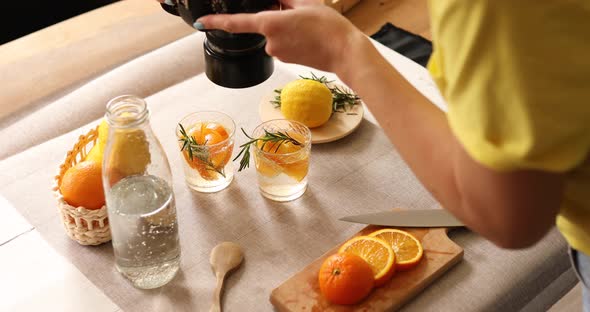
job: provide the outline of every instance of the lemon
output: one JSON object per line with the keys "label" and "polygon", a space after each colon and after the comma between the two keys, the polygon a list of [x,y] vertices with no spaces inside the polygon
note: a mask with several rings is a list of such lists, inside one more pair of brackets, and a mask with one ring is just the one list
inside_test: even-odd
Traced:
{"label": "lemon", "polygon": [[96,144],[92,147],[85,160],[92,161],[101,164],[103,157],[104,149],[106,145],[108,134],[108,124],[104,117],[98,128],[98,136]]}
{"label": "lemon", "polygon": [[144,131],[140,129],[115,129],[112,137],[111,149],[109,155],[109,164],[110,168],[115,170],[124,177],[144,173],[151,160],[148,140]]}
{"label": "lemon", "polygon": [[319,127],[328,121],[332,113],[332,94],[329,88],[322,83],[317,81],[306,79],[299,79],[289,83],[281,90],[281,112],[285,118],[300,122],[310,128]]}
{"label": "lemon", "polygon": [[[91,150],[86,159],[87,160],[97,160],[101,162],[103,157],[107,157],[107,170],[112,177],[111,183],[124,177],[132,175],[143,174],[146,170],[151,161],[150,149],[148,139],[146,134],[143,129],[133,128],[129,129],[125,128],[110,128],[106,119],[103,119],[98,129],[98,142]],[[107,156],[105,150],[108,142],[111,146]],[[126,113],[122,113],[122,117],[126,117]],[[128,120],[123,122],[131,122],[132,118]]]}

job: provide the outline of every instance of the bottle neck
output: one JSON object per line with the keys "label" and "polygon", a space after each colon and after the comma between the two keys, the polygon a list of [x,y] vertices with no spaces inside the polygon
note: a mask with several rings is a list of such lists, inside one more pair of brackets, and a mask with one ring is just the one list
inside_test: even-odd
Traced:
{"label": "bottle neck", "polygon": [[143,99],[133,95],[122,95],[110,100],[107,105],[106,119],[110,126],[114,128],[134,128],[139,127],[148,122],[149,112],[146,102]]}

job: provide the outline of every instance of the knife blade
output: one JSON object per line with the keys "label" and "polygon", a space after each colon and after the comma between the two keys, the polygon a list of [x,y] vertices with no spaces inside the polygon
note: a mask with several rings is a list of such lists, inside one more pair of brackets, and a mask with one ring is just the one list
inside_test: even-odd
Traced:
{"label": "knife blade", "polygon": [[462,222],[457,219],[444,209],[429,209],[425,210],[396,210],[350,216],[340,218],[341,221],[386,226],[411,227],[459,227],[464,226]]}

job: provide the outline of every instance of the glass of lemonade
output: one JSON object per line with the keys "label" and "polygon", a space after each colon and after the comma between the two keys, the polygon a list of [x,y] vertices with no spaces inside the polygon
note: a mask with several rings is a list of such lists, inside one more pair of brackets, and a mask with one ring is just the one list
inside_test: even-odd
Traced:
{"label": "glass of lemonade", "polygon": [[176,128],[176,133],[183,160],[183,167],[187,184],[194,190],[207,193],[220,191],[226,188],[233,181],[234,171],[231,159],[234,145],[235,124],[232,118],[223,113],[214,111],[203,111],[189,114],[180,121]]}
{"label": "glass of lemonade", "polygon": [[257,172],[257,176],[260,190],[263,196],[275,201],[288,201],[296,199],[303,195],[307,187],[308,181],[307,177],[309,169],[309,162],[311,147],[311,133],[308,127],[296,121],[282,119],[268,120],[256,127],[252,134],[252,138],[262,138],[271,134],[285,135],[295,140],[296,144],[289,141],[270,141],[258,140],[254,146],[254,158]]}

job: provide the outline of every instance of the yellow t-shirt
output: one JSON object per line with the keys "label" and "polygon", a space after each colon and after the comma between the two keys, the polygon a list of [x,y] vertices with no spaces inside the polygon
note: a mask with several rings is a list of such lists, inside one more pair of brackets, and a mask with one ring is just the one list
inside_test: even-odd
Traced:
{"label": "yellow t-shirt", "polygon": [[564,200],[556,221],[558,228],[572,247],[590,255],[590,15],[590,0],[537,1],[529,0],[431,0],[429,4],[434,49],[428,67],[448,103],[448,121],[453,132],[475,160],[488,167],[499,170],[532,169],[554,172],[567,172]]}

